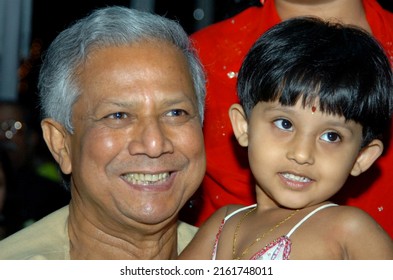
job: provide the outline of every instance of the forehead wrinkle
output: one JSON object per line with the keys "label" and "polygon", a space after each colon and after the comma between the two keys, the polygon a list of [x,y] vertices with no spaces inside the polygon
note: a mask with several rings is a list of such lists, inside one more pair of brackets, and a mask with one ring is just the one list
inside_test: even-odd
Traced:
{"label": "forehead wrinkle", "polygon": [[162,101],[162,104],[166,106],[168,106],[189,102],[194,105],[196,104],[196,98],[195,94],[190,95],[188,94],[183,93],[179,93],[179,96],[173,96],[173,98],[168,98],[164,97]]}
{"label": "forehead wrinkle", "polygon": [[188,103],[195,105],[196,98],[192,98],[192,97],[186,94],[180,94],[177,96],[162,94],[165,95],[161,98],[157,98],[157,96],[152,97],[144,95],[143,96],[137,95],[133,96],[133,97],[126,101],[108,98],[99,102],[103,105],[112,105],[117,107],[130,108],[136,108],[143,104],[154,104],[154,103],[165,106],[171,106],[184,103]]}

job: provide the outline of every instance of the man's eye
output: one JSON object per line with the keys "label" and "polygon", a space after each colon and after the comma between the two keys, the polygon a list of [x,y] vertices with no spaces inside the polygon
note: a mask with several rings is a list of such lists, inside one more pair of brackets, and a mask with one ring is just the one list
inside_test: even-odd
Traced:
{"label": "man's eye", "polygon": [[117,112],[112,114],[111,114],[107,116],[107,118],[118,119],[123,119],[127,118],[127,114],[122,112]]}
{"label": "man's eye", "polygon": [[338,133],[334,132],[328,132],[324,133],[321,137],[322,140],[328,142],[339,142],[341,141],[341,137]]}
{"label": "man's eye", "polygon": [[167,114],[167,116],[171,116],[175,117],[188,115],[186,111],[181,109],[172,109],[174,110],[170,110]]}
{"label": "man's eye", "polygon": [[285,119],[279,119],[275,121],[274,120],[274,125],[280,129],[284,130],[288,130],[292,131],[293,130],[293,126],[291,122],[289,120]]}

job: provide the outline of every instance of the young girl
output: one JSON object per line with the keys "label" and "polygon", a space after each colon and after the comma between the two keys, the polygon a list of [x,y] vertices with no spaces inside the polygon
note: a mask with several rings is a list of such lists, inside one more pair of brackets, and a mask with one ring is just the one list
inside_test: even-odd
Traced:
{"label": "young girl", "polygon": [[330,23],[313,18],[295,18],[276,25],[258,39],[245,58],[238,76],[238,92],[241,104],[233,104],[229,113],[236,138],[241,146],[248,147],[249,163],[255,180],[257,204],[248,206],[231,205],[221,208],[204,223],[193,240],[179,257],[183,259],[393,259],[393,242],[387,233],[363,210],[347,206],[339,206],[328,200],[343,187],[349,175],[356,176],[367,170],[382,153],[383,149],[382,135],[389,124],[393,105],[393,77],[390,63],[378,43],[366,33],[353,27]]}

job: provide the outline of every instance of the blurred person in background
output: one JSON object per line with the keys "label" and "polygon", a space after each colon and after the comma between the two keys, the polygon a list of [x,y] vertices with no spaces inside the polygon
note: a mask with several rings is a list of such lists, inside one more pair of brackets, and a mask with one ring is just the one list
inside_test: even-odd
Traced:
{"label": "blurred person in background", "polygon": [[9,173],[7,169],[11,166],[10,165],[7,154],[6,154],[0,146],[0,240],[6,237],[7,233],[5,217],[4,212],[4,206],[6,198],[7,192],[7,186],[9,183]]}
{"label": "blurred person in background", "polygon": [[15,207],[15,202],[12,196],[12,192],[15,187],[15,174],[10,160],[8,154],[2,146],[0,146],[0,240],[6,237],[11,234],[17,230],[21,227],[20,222],[16,214]]}
{"label": "blurred person in background", "polygon": [[20,227],[24,227],[40,219],[55,210],[65,205],[69,202],[70,196],[69,192],[62,186],[60,174],[52,159],[48,161],[47,156],[48,153],[37,149],[43,140],[34,125],[34,120],[30,112],[30,108],[17,102],[5,101],[0,101],[0,144],[7,153],[16,175],[15,186],[9,190],[8,195],[13,202],[11,206],[14,218],[19,221]]}

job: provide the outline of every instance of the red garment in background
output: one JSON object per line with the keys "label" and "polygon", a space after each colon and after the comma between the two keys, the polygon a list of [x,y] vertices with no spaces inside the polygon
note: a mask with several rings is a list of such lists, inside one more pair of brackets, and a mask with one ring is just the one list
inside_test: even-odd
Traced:
{"label": "red garment in background", "polygon": [[[248,205],[255,203],[254,190],[254,185],[248,165],[246,149],[240,147],[233,135],[228,113],[229,106],[238,101],[236,93],[236,77],[243,58],[257,38],[269,28],[281,21],[276,10],[274,1],[266,0],[263,7],[252,7],[245,10],[233,17],[205,28],[191,35],[207,72],[207,92],[204,130],[207,158],[207,172],[201,188],[202,194],[202,206],[197,215],[196,225],[200,225],[205,220],[216,210],[222,206],[235,203]],[[336,202],[359,207],[367,212],[393,237],[393,138],[390,142],[391,148],[377,162],[375,166],[360,176],[350,179],[335,199]],[[367,19],[373,34],[382,44],[393,64],[393,14],[385,10],[374,0],[364,0],[363,4],[366,12]]]}

